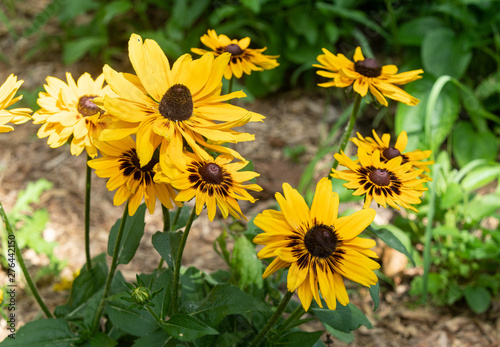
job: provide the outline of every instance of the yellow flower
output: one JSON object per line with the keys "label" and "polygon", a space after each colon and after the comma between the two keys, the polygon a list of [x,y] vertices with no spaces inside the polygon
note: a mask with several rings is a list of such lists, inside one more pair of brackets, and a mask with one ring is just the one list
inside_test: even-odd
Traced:
{"label": "yellow flower", "polygon": [[383,134],[381,139],[374,130],[372,130],[373,138],[369,137],[363,138],[358,132],[357,134],[358,138],[351,138],[351,141],[359,147],[364,149],[369,156],[376,150],[380,150],[381,160],[384,163],[398,156],[402,156],[402,163],[411,162],[413,169],[422,169],[426,172],[430,172],[429,165],[434,164],[434,161],[422,161],[425,159],[429,158],[432,152],[431,150],[424,151],[418,150],[410,151],[412,152],[403,153],[406,147],[408,140],[407,132],[402,131],[395,142],[394,146],[390,146],[390,134]]}
{"label": "yellow flower", "polygon": [[47,77],[45,88],[46,92],[40,92],[37,103],[42,108],[33,115],[33,124],[42,124],[37,134],[39,138],[48,137],[48,143],[51,148],[60,147],[72,137],[71,144],[71,155],[80,155],[84,148],[88,155],[93,158],[97,156],[96,142],[102,130],[109,126],[111,119],[102,109],[92,101],[97,97],[112,94],[111,89],[107,86],[103,87],[104,75],[102,74],[94,81],[88,72],[83,74],[76,83],[70,73],[66,73],[67,83],[51,76]]}
{"label": "yellow flower", "polygon": [[238,219],[245,218],[238,204],[238,200],[246,200],[252,202],[257,201],[246,190],[260,191],[263,189],[256,184],[250,184],[244,185],[243,182],[248,181],[260,175],[251,171],[239,171],[247,165],[248,161],[243,161],[232,163],[233,157],[229,155],[220,155],[214,160],[211,156],[208,160],[200,158],[190,153],[186,152],[186,166],[180,170],[180,174],[172,174],[173,171],[159,173],[155,180],[162,182],[170,182],[175,189],[180,190],[175,201],[188,201],[196,197],[196,213],[199,215],[206,204],[208,212],[208,217],[212,222],[216,213],[217,205],[225,219],[230,214]]}
{"label": "yellow flower", "polygon": [[380,104],[388,107],[388,103],[385,97],[398,101],[411,106],[417,105],[420,101],[395,85],[402,85],[423,78],[419,74],[423,73],[422,69],[410,71],[398,74],[398,68],[394,65],[390,65],[380,66],[376,60],[371,58],[365,59],[363,55],[360,47],[357,47],[354,56],[354,63],[348,59],[342,54],[335,55],[323,48],[324,55],[319,55],[317,58],[321,64],[313,64],[313,66],[324,70],[317,71],[318,75],[332,79],[333,81],[317,84],[322,87],[336,87],[343,88],[353,85],[353,90],[363,97],[369,92],[377,99]]}
{"label": "yellow flower", "polygon": [[319,290],[329,309],[335,309],[337,300],[343,305],[347,305],[349,300],[342,276],[366,286],[375,285],[378,280],[373,270],[378,269],[380,264],[369,258],[376,258],[377,254],[368,248],[375,246],[374,240],[357,237],[374,219],[376,212],[372,209],[364,209],[347,216],[338,218],[339,197],[332,190],[332,182],[325,177],[318,182],[313,202],[310,210],[300,194],[287,183],[283,184],[284,196],[279,193],[275,195],[281,211],[265,210],[254,219],[254,224],[264,231],[256,236],[252,242],[266,246],[257,254],[260,259],[275,257],[262,276],[265,278],[281,268],[288,267],[287,288],[291,293],[296,290],[304,309],[308,311],[313,297],[321,308],[322,306]]}
{"label": "yellow flower", "polygon": [[6,109],[9,107],[21,99],[22,99],[22,96],[14,97],[21,85],[25,81],[21,80],[17,81],[17,77],[12,73],[0,87],[0,133],[8,132],[15,129],[6,123],[21,124],[27,122],[31,117],[32,109],[27,108]]}
{"label": "yellow flower", "polygon": [[118,98],[106,96],[104,100],[104,108],[123,122],[115,123],[114,127],[104,131],[101,137],[102,141],[115,140],[131,134],[137,134],[137,152],[143,166],[150,161],[156,148],[160,147],[160,165],[166,165],[163,158],[180,161],[184,160],[182,152],[185,145],[189,146],[193,151],[206,160],[210,157],[204,147],[220,153],[227,153],[242,159],[236,151],[220,145],[227,142],[254,141],[254,135],[236,132],[231,128],[243,125],[250,121],[261,121],[265,117],[224,102],[231,99],[247,96],[241,91],[221,96],[223,72],[231,55],[225,54],[215,59],[212,54],[203,55],[200,59],[194,60],[187,54],[180,57],[171,67],[164,53],[155,41],[145,40],[144,44],[140,36],[132,34],[129,43],[129,56],[133,67],[137,75],[118,73],[106,65],[104,69],[106,80],[113,90],[118,94]]}
{"label": "yellow flower", "polygon": [[[243,73],[250,75],[252,71],[260,71],[272,69],[280,65],[276,61],[279,55],[270,56],[262,54],[267,48],[255,49],[248,48],[251,40],[248,36],[240,40],[230,39],[225,35],[217,35],[215,31],[209,29],[207,34],[203,35],[200,39],[203,44],[211,49],[216,56],[227,52],[231,54],[231,58],[224,72],[224,77],[229,80],[234,73],[236,78],[241,78]],[[210,52],[204,49],[192,48],[191,52],[201,55]]]}
{"label": "yellow flower", "polygon": [[[169,184],[154,182],[156,172],[154,168],[158,161],[156,158],[151,158],[149,162],[142,166],[136,150],[136,145],[130,136],[120,140],[99,143],[98,147],[104,157],[91,160],[87,163],[90,167],[96,170],[96,175],[102,178],[109,178],[106,185],[109,191],[117,189],[113,201],[116,206],[123,204],[127,200],[129,201],[128,210],[130,216],[134,215],[143,198],[150,213],[153,214],[157,197],[163,205],[169,209],[173,208],[172,202],[177,195]],[[181,206],[177,202],[176,205]]]}
{"label": "yellow flower", "polygon": [[360,196],[365,195],[365,199],[364,208],[368,208],[373,199],[379,205],[386,207],[387,204],[399,210],[398,205],[415,212],[419,211],[414,207],[409,204],[418,204],[422,201],[419,198],[427,188],[423,188],[423,183],[428,181],[428,178],[419,179],[418,176],[422,174],[423,169],[414,170],[410,162],[402,164],[403,156],[397,156],[386,162],[381,161],[381,154],[379,149],[375,150],[370,156],[362,147],[358,147],[358,153],[359,163],[352,161],[348,156],[343,153],[334,155],[340,164],[349,169],[343,171],[332,169],[332,177],[349,181],[343,185],[345,188],[356,190],[353,195]]}

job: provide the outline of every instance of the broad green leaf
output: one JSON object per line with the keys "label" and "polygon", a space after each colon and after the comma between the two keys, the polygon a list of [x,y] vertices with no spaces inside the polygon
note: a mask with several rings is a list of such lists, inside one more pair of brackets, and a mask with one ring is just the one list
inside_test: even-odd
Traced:
{"label": "broad green leaf", "polygon": [[255,311],[268,312],[270,309],[268,305],[254,298],[237,287],[227,284],[221,284],[212,289],[200,307],[193,314],[207,322],[212,326],[215,327],[228,315],[233,314],[242,314]]}
{"label": "broad green leaf", "polygon": [[475,130],[471,123],[462,121],[457,124],[453,131],[453,154],[460,167],[462,167],[473,160],[478,159],[483,159],[493,161],[496,159],[498,152],[498,148],[496,136],[491,131],[477,132]]}
{"label": "broad green leaf", "polygon": [[236,241],[234,245],[231,261],[231,267],[239,287],[245,290],[247,288],[252,288],[261,289],[263,286],[263,280],[262,276],[263,272],[262,266],[262,262],[257,258],[255,250],[255,245],[244,236],[240,236]]}
{"label": "broad green leaf", "polygon": [[16,331],[15,338],[8,337],[2,342],[2,346],[15,346],[24,347],[28,346],[39,347],[67,347],[75,344],[80,338],[73,333],[69,327],[67,321],[63,319],[41,319],[25,323],[17,332]]}
{"label": "broad green leaf", "polygon": [[215,335],[220,334],[214,329],[195,317],[189,315],[183,314],[177,314],[170,317],[163,325],[163,329],[169,333],[173,337],[181,341],[191,341],[206,335]]}
{"label": "broad green leaf", "polygon": [[482,218],[493,215],[495,212],[500,210],[500,193],[492,193],[494,194],[480,195],[476,195],[473,200],[471,200],[465,212],[466,215],[470,217],[474,221],[480,221]]}
{"label": "broad green leaf", "polygon": [[127,291],[113,295],[108,301],[105,310],[106,314],[108,315],[111,322],[117,328],[135,336],[144,336],[157,329],[159,325],[147,310],[140,310],[136,308],[132,309],[129,308],[132,304],[120,298],[128,296]]}
{"label": "broad green leaf", "polygon": [[464,193],[459,183],[455,182],[451,182],[447,184],[446,189],[440,199],[440,205],[441,209],[447,209],[454,206],[462,201],[464,196]]}
{"label": "broad green leaf", "polygon": [[79,345],[79,347],[92,347],[96,346],[103,347],[112,347],[117,346],[118,342],[111,338],[107,335],[104,333],[99,332],[99,333],[94,334],[88,342],[82,345]]}
{"label": "broad green leaf", "polygon": [[489,292],[486,288],[482,287],[467,287],[464,292],[466,301],[469,307],[477,314],[481,314],[487,310],[491,303],[491,296]]}
{"label": "broad green leaf", "polygon": [[[185,227],[186,226],[188,221],[191,214],[191,207],[185,205],[177,208],[180,209],[179,216],[175,226],[172,225],[172,230],[173,231],[175,231]],[[178,210],[174,210],[176,211],[170,211],[170,219],[172,224],[173,224],[176,215]],[[196,215],[195,218],[197,218]]]}
{"label": "broad green leaf", "polygon": [[444,226],[440,226],[433,228],[432,234],[435,239],[439,237],[446,237],[448,236],[456,238],[460,238],[461,236],[460,231],[455,227],[448,226],[442,225]]}
{"label": "broad green leaf", "polygon": [[[428,115],[426,115],[427,104],[429,99],[429,94],[433,87],[435,81],[424,78],[423,79],[409,84],[405,89],[408,93],[421,100],[419,104],[415,106],[410,106],[400,103],[397,107],[395,125],[395,132],[398,134],[404,130],[408,133],[408,142],[406,151],[410,151],[418,149],[424,150],[429,149],[437,149],[448,136],[452,129],[459,114],[460,106],[458,94],[455,87],[448,84],[441,89],[436,101]],[[426,116],[429,121],[428,128],[431,134],[425,134]],[[427,148],[428,141],[430,141],[430,148]]]}
{"label": "broad green leaf", "polygon": [[65,65],[69,65],[81,59],[84,55],[98,51],[102,47],[106,46],[106,37],[91,37],[83,37],[70,41],[65,42],[63,49],[62,58]]}
{"label": "broad green leaf", "polygon": [[71,311],[83,304],[100,289],[103,288],[107,277],[108,271],[105,254],[102,253],[92,259],[92,268],[89,273],[85,264],[78,275],[74,280],[71,290],[70,297],[68,301],[68,306]]}
{"label": "broad green leaf", "polygon": [[241,0],[241,4],[245,7],[249,9],[254,13],[257,14],[260,12],[261,6],[261,0]]}
{"label": "broad green leaf", "polygon": [[350,332],[347,333],[334,328],[329,325],[324,323],[324,325],[326,329],[326,331],[336,338],[346,343],[350,343],[354,341],[354,337],[352,333]]}
{"label": "broad green leaf", "polygon": [[323,332],[321,331],[310,332],[298,331],[286,333],[280,337],[278,341],[273,341],[273,345],[280,346],[280,345],[290,347],[306,347],[313,346],[318,340],[321,336]]}
{"label": "broad green leaf", "polygon": [[236,346],[238,342],[239,342],[252,331],[248,330],[241,330],[243,331],[229,332],[223,333],[219,335],[215,343],[215,346],[220,347],[231,347]]}
{"label": "broad green leaf", "polygon": [[[61,2],[59,3],[53,2],[52,5],[57,7],[61,6],[62,7],[57,9],[59,13],[58,18],[61,22],[65,22],[73,20],[76,17],[84,14],[89,11],[97,9],[100,5],[98,1],[94,0],[87,0],[89,1],[67,2]],[[48,6],[46,10],[50,10],[50,6]],[[45,13],[45,17],[47,15],[44,10],[42,13]]]}
{"label": "broad green leaf", "polygon": [[421,46],[424,38],[426,34],[430,32],[438,29],[443,27],[444,25],[441,19],[433,16],[427,16],[415,18],[407,22],[401,24],[398,29],[397,34],[397,38],[400,43],[404,45],[415,46]]}
{"label": "broad green leaf", "polygon": [[360,327],[358,326],[364,325],[368,328],[373,328],[373,326],[365,315],[354,305],[349,303],[348,305],[344,306],[338,303],[337,304],[336,310],[317,308],[311,309],[311,313],[318,317],[324,324],[327,324],[334,328],[343,332],[348,333]]}
{"label": "broad green leaf", "polygon": [[[145,204],[141,204],[133,216],[127,216],[120,245],[119,244],[118,264],[128,264],[134,256],[137,249],[139,247],[140,241],[144,233],[145,222],[144,221],[146,206]],[[118,234],[120,227],[121,219],[120,217],[115,223],[111,229],[108,241],[108,255],[112,257],[113,255]]]}
{"label": "broad green leaf", "polygon": [[387,229],[387,227],[382,226],[378,226],[372,223],[366,230],[373,235],[379,238],[383,241],[389,246],[402,253],[408,257],[411,262],[415,265],[415,263],[411,255],[400,239],[395,236],[392,232]]}
{"label": "broad green leaf", "polygon": [[152,243],[155,248],[162,257],[167,263],[170,269],[174,267],[175,259],[177,256],[177,252],[179,248],[180,241],[183,233],[181,231],[169,232],[162,232],[158,231],[153,235],[152,239]]}
{"label": "broad green leaf", "polygon": [[484,186],[496,179],[500,177],[500,163],[492,163],[487,166],[478,167],[465,176],[461,183],[463,188],[467,191],[471,191]]}
{"label": "broad green leaf", "polygon": [[159,329],[155,330],[144,336],[140,337],[134,341],[133,347],[161,347],[174,346],[177,344],[175,339],[169,335],[166,331],[161,328],[157,328]]}
{"label": "broad green leaf", "polygon": [[125,13],[131,9],[132,7],[132,3],[128,0],[116,0],[107,4],[104,8],[104,16],[102,20],[102,23],[107,24],[116,17],[121,14]]}
{"label": "broad green leaf", "polygon": [[448,75],[458,79],[462,77],[470,63],[472,56],[472,52],[468,49],[469,45],[465,38],[460,36],[454,31],[448,28],[442,28],[430,31],[425,36],[423,41],[421,50],[423,66],[425,72],[433,74],[437,78],[444,75]]}

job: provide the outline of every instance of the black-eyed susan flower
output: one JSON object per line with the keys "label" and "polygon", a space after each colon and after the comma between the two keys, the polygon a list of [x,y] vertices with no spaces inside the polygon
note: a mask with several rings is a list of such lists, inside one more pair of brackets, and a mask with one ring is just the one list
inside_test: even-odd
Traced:
{"label": "black-eyed susan flower", "polygon": [[24,81],[22,80],[17,81],[17,77],[12,73],[0,87],[0,133],[8,132],[14,130],[14,128],[6,123],[20,124],[24,123],[31,119],[31,114],[32,110],[28,108],[23,108],[7,109],[22,98],[22,96],[15,97],[15,95]]}
{"label": "black-eyed susan flower", "polygon": [[246,190],[259,191],[263,189],[256,184],[244,184],[244,182],[259,176],[259,174],[251,171],[239,171],[249,163],[246,161],[242,161],[231,163],[234,158],[229,155],[219,155],[216,159],[210,158],[208,160],[200,158],[193,154],[186,152],[185,166],[179,170],[179,174],[161,172],[156,178],[159,182],[169,182],[175,189],[179,190],[176,201],[188,201],[196,197],[196,213],[199,215],[206,204],[208,214],[208,218],[212,221],[216,213],[217,206],[225,219],[230,214],[238,219],[246,219],[239,206],[238,200],[244,200],[252,202],[257,201]]}
{"label": "black-eyed susan flower", "polygon": [[[153,214],[157,198],[163,205],[169,209],[173,208],[172,202],[176,196],[175,192],[169,184],[165,183],[159,183],[154,181],[156,172],[154,168],[158,162],[158,158],[151,158],[149,162],[142,166],[136,150],[136,145],[130,136],[120,140],[98,143],[99,149],[103,157],[88,161],[88,165],[95,170],[96,175],[102,178],[108,178],[106,186],[109,191],[117,190],[114,196],[114,204],[117,206],[122,204],[128,200],[128,211],[130,216],[134,215],[143,198],[150,213]],[[181,206],[177,202],[176,205]]]}
{"label": "black-eyed susan flower", "polygon": [[422,201],[419,198],[427,188],[423,188],[423,183],[428,181],[428,178],[419,178],[423,171],[423,169],[416,170],[412,168],[412,163],[408,162],[403,164],[403,156],[397,156],[386,162],[381,161],[381,157],[380,150],[375,150],[370,156],[362,147],[358,147],[358,153],[359,163],[352,160],[343,152],[334,154],[340,165],[347,167],[347,170],[340,170],[332,169],[332,177],[339,178],[349,182],[343,184],[345,188],[355,190],[352,195],[361,196],[365,196],[364,208],[368,208],[373,199],[379,205],[386,207],[388,205],[399,210],[398,205],[418,213],[418,210],[410,204],[418,204]]}
{"label": "black-eyed susan flower", "polygon": [[332,190],[332,182],[325,177],[318,182],[312,206],[309,208],[302,196],[287,183],[283,184],[284,197],[278,192],[275,197],[282,211],[266,210],[256,216],[253,223],[264,231],[256,236],[252,242],[266,246],[257,254],[260,259],[276,257],[262,274],[264,278],[281,268],[289,267],[287,281],[288,291],[292,292],[296,290],[304,309],[308,310],[313,299],[322,307],[319,291],[330,309],[335,309],[337,300],[343,305],[347,305],[349,300],[343,280],[343,277],[366,286],[375,285],[378,280],[373,271],[381,266],[371,258],[377,258],[377,254],[368,248],[375,246],[374,240],[357,237],[374,219],[376,212],[372,209],[364,209],[349,216],[338,217],[339,197]]}
{"label": "black-eyed susan flower", "polygon": [[85,73],[79,77],[76,83],[70,73],[66,73],[67,83],[52,76],[46,78],[47,83],[44,87],[46,92],[40,92],[37,103],[41,108],[33,116],[33,123],[42,125],[37,134],[39,138],[48,137],[48,143],[51,148],[56,148],[62,146],[71,138],[71,155],[80,155],[85,148],[88,155],[93,158],[97,156],[96,142],[101,133],[112,121],[103,109],[96,105],[93,100],[98,97],[113,94],[109,86],[103,87],[104,75],[102,74],[93,80],[89,73]]}
{"label": "black-eyed susan flower", "polygon": [[423,161],[424,159],[428,159],[433,151],[429,150],[424,151],[420,150],[415,150],[410,152],[404,153],[407,145],[408,139],[406,131],[402,131],[399,135],[394,145],[391,145],[391,138],[390,134],[383,134],[381,138],[378,135],[374,130],[372,130],[373,138],[369,137],[364,137],[357,133],[358,138],[351,138],[351,141],[359,147],[363,148],[369,156],[376,150],[380,150],[381,162],[386,162],[398,156],[402,156],[402,164],[410,162],[415,169],[422,169],[426,172],[430,172],[429,165],[434,164],[434,161]]}
{"label": "black-eyed susan flower", "polygon": [[143,41],[139,35],[132,34],[129,43],[129,56],[133,67],[137,75],[118,73],[107,65],[103,68],[106,80],[118,97],[105,97],[103,102],[105,109],[121,121],[102,133],[101,140],[105,141],[118,139],[135,133],[137,140],[137,152],[143,166],[150,161],[156,148],[160,147],[160,161],[167,157],[174,161],[183,159],[182,149],[187,145],[202,158],[208,159],[209,155],[205,148],[221,153],[228,153],[236,157],[242,158],[237,152],[220,144],[228,142],[232,143],[255,140],[252,134],[235,132],[232,128],[243,125],[250,121],[262,121],[263,116],[224,102],[231,99],[247,96],[241,91],[221,96],[222,77],[230,56],[226,54],[216,58],[211,54],[203,55],[199,60],[194,60],[187,54],[182,56],[171,66],[158,44],[152,40]]}
{"label": "black-eyed susan flower", "polygon": [[[224,77],[229,80],[233,75],[237,78],[241,78],[244,73],[250,75],[252,71],[260,71],[272,69],[280,65],[277,62],[278,55],[266,55],[262,54],[267,48],[254,49],[248,48],[252,39],[248,37],[238,40],[228,38],[225,34],[217,35],[215,30],[209,29],[207,34],[204,34],[200,39],[203,44],[212,50],[213,54],[217,56],[227,52],[231,54],[229,63],[225,69]],[[198,48],[192,48],[191,52],[201,55],[205,54],[210,51]]]}
{"label": "black-eyed susan flower", "polygon": [[360,47],[357,47],[354,55],[354,63],[340,53],[336,55],[323,48],[324,54],[316,58],[321,63],[312,65],[321,69],[316,74],[333,80],[318,85],[322,87],[335,87],[344,88],[352,85],[355,92],[364,97],[369,91],[378,101],[381,105],[388,106],[387,98],[395,100],[411,106],[417,105],[419,100],[415,98],[397,86],[405,84],[423,78],[419,75],[424,71],[420,69],[397,74],[398,68],[394,65],[389,65],[381,66],[375,59],[369,58],[365,58]]}

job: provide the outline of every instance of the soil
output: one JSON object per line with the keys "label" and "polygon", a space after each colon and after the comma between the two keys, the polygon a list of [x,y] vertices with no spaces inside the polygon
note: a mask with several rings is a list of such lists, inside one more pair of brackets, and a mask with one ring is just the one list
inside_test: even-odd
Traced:
{"label": "soil", "polygon": [[[19,191],[25,189],[28,183],[44,178],[52,182],[54,187],[43,194],[38,206],[48,209],[50,219],[42,235],[46,240],[58,242],[54,255],[67,263],[59,278],[46,276],[39,279],[37,285],[44,300],[51,310],[66,300],[67,292],[53,292],[53,284],[63,278],[68,278],[85,263],[83,226],[84,219],[85,155],[71,156],[68,146],[53,149],[48,147],[46,140],[35,137],[39,126],[28,123],[15,126],[16,131],[0,135],[0,200],[8,212],[13,208]],[[365,313],[373,325],[373,330],[362,327],[354,332],[354,342],[347,344],[325,333],[322,338],[327,346],[416,346],[423,347],[500,346],[500,302],[495,302],[485,314],[476,315],[462,303],[452,308],[417,305],[409,294],[409,279],[422,269],[400,267],[407,260],[398,253],[379,246],[377,250],[389,275],[398,283],[394,288],[382,287],[379,308],[375,311],[368,290],[356,286],[350,295],[351,301]],[[275,204],[274,194],[281,191],[284,181],[296,187],[305,166],[316,152],[318,144],[342,111],[331,105],[323,112],[323,94],[295,90],[291,92],[276,94],[250,104],[242,103],[247,109],[267,116],[265,122],[245,125],[244,130],[256,135],[256,140],[250,143],[240,144],[236,147],[243,156],[253,161],[255,170],[261,174],[257,181],[265,190],[255,196],[260,199],[254,204],[241,204],[244,212],[249,218]],[[62,66],[59,56],[26,62],[22,58],[30,42],[23,38],[13,43],[4,27],[0,26],[0,50],[6,57],[6,61],[0,63],[0,84],[12,72],[25,81],[23,88],[30,90],[41,87],[49,74],[65,80],[64,73],[69,70],[76,77],[88,70],[95,78],[102,68],[88,61],[69,67]],[[122,207],[113,206],[113,193],[106,190],[105,181],[94,175],[92,183],[91,250],[93,256],[106,251],[108,232],[116,220],[121,217]],[[222,229],[221,223],[211,223],[203,213],[195,222],[185,251],[184,266],[192,265],[209,272],[225,267],[225,262],[213,251],[212,244]],[[146,230],[139,249],[131,264],[118,267],[127,280],[134,280],[137,272],[151,272],[157,265],[160,258],[152,246],[151,237],[162,225],[161,210],[146,216]],[[30,294],[21,287],[17,297],[18,328],[26,322],[42,315]],[[48,257],[27,249],[23,254],[32,275],[49,263]],[[329,156],[317,164],[315,181],[326,174],[333,158]],[[305,147],[297,158],[285,156],[286,149],[300,145]],[[380,207],[380,223],[390,220],[391,213]],[[0,322],[0,341],[7,336],[6,323],[2,318]],[[304,328],[311,331],[323,330],[321,324],[311,324]],[[40,5],[35,5],[24,13],[25,17],[37,12]],[[4,268],[0,274],[0,285],[8,283]],[[366,134],[370,129],[362,128],[354,129]],[[43,1],[29,1],[34,4],[47,3]]]}

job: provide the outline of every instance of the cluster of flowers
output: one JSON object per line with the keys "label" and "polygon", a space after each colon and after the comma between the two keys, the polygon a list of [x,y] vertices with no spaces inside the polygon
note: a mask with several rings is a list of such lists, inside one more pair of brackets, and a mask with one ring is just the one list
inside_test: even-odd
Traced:
{"label": "cluster of flowers", "polygon": [[[243,91],[222,94],[222,80],[278,66],[276,57],[261,54],[265,49],[249,49],[250,39],[233,40],[210,29],[200,40],[213,51],[191,49],[202,57],[195,60],[187,53],[171,64],[156,42],[133,34],[129,41],[129,58],[136,74],[118,72],[107,65],[96,79],[85,73],[76,82],[68,72],[66,82],[48,76],[44,92],[40,93],[38,101],[40,109],[31,116],[31,109],[6,109],[21,98],[13,98],[22,82],[12,75],[0,88],[0,133],[13,130],[7,123],[20,124],[32,118],[35,124],[42,124],[37,135],[47,139],[53,149],[70,141],[72,155],[79,155],[86,149],[89,165],[99,177],[107,178],[107,189],[115,192],[114,205],[128,203],[128,214],[133,215],[143,199],[152,214],[157,199],[168,209],[195,198],[197,215],[206,207],[209,219],[213,221],[218,206],[225,219],[230,214],[238,219],[245,218],[238,204],[238,200],[256,201],[247,191],[260,191],[261,187],[252,183],[244,184],[260,175],[254,172],[241,170],[249,163],[239,153],[224,144],[255,140],[253,135],[232,129],[250,122],[262,122],[265,117],[229,103],[231,99],[245,97]],[[394,146],[390,147],[390,135],[384,134],[380,140],[374,130],[374,138],[359,136],[351,140],[358,146],[358,159],[353,161],[342,152],[334,157],[349,170],[332,170],[332,177],[347,180],[346,187],[355,190],[354,195],[365,195],[365,208],[349,216],[338,217],[339,197],[332,190],[331,177],[319,180],[311,209],[300,194],[287,183],[283,185],[284,194],[275,194],[281,211],[265,210],[255,218],[255,224],[265,232],[255,237],[254,242],[265,246],[257,255],[262,259],[275,257],[264,273],[264,278],[281,268],[288,267],[288,291],[297,291],[303,306],[307,311],[313,298],[322,307],[319,291],[330,309],[335,309],[337,300],[344,305],[349,301],[342,276],[370,287],[378,281],[374,271],[380,265],[372,259],[378,257],[371,249],[376,241],[357,236],[374,220],[376,211],[368,207],[372,201],[399,209],[398,205],[416,211],[412,204],[418,204],[424,190],[423,183],[429,179],[424,173],[432,162],[421,161],[430,156],[430,151],[416,151],[405,153],[407,134],[401,132]],[[419,70],[398,74],[396,65],[379,66],[374,59],[365,59],[358,46],[353,63],[341,54],[335,55],[326,50],[318,58],[319,75],[333,79],[320,85],[326,87],[352,87],[363,97],[369,92],[383,105],[387,105],[386,97],[414,106],[419,101],[396,86],[421,78]]]}

